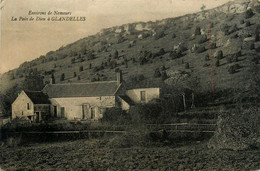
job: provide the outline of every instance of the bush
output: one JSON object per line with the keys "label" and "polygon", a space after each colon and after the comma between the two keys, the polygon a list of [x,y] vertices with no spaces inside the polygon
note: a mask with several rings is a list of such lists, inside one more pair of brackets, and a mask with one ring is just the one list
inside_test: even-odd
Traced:
{"label": "bush", "polygon": [[253,43],[251,43],[249,49],[251,50],[255,49],[255,44]]}
{"label": "bush", "polygon": [[232,74],[236,72],[238,72],[236,71],[242,67],[238,64],[236,64],[231,66],[230,66],[228,70],[229,73]]}
{"label": "bush", "polygon": [[253,15],[254,17],[254,11],[253,13],[252,9],[248,9],[245,13],[245,18],[247,19],[252,17]]}
{"label": "bush", "polygon": [[206,54],[205,59],[205,61],[209,61],[210,59],[209,58],[209,54]]}
{"label": "bush", "polygon": [[220,50],[216,52],[215,57],[219,60],[223,58],[223,52],[224,51]]}
{"label": "bush", "polygon": [[179,58],[183,55],[180,53],[175,52],[177,51],[171,51],[169,55],[169,57],[171,57],[173,59]]}
{"label": "bush", "polygon": [[160,74],[159,68],[156,68],[154,72],[154,78],[158,78],[161,77],[161,72]]}
{"label": "bush", "polygon": [[213,49],[217,48],[216,43],[212,43],[211,45],[211,49]]}
{"label": "bush", "polygon": [[163,81],[167,79],[168,77],[168,76],[165,71],[163,71],[161,77]]}
{"label": "bush", "polygon": [[60,81],[64,81],[65,79],[65,74],[63,72],[60,78]]}
{"label": "bush", "polygon": [[220,62],[218,58],[215,64],[216,67],[219,67],[220,66]]}
{"label": "bush", "polygon": [[198,26],[197,26],[194,33],[196,35],[201,35],[201,28]]}
{"label": "bush", "polygon": [[260,52],[260,45],[259,47],[255,48],[255,52]]}
{"label": "bush", "polygon": [[198,50],[197,48],[196,53],[202,53],[206,51],[206,48],[204,46],[200,46],[199,48],[198,46]]}
{"label": "bush", "polygon": [[197,42],[200,44],[201,44],[207,41],[208,39],[206,35],[202,35],[199,41]]}
{"label": "bush", "polygon": [[227,57],[226,60],[228,64],[232,63],[232,61],[231,57]]}
{"label": "bush", "polygon": [[185,65],[185,69],[189,69],[190,68],[189,63],[186,63]]}
{"label": "bush", "polygon": [[104,122],[112,124],[119,125],[131,124],[132,121],[130,116],[129,113],[128,113],[124,111],[120,108],[113,107],[111,108],[106,109],[105,113],[103,114],[103,118],[101,118],[101,122]]}
{"label": "bush", "polygon": [[250,21],[246,21],[246,27],[249,27],[251,25]]}
{"label": "bush", "polygon": [[114,59],[118,59],[119,58],[118,53],[117,49],[116,51],[115,49],[113,56]]}
{"label": "bush", "polygon": [[237,105],[237,107],[229,112],[227,112],[232,114],[224,114],[220,113],[217,124],[217,130],[215,134],[210,140],[208,144],[209,149],[210,148],[219,149],[227,149],[238,150],[247,149],[253,146],[258,147],[259,149],[260,146],[259,141],[256,140],[259,138],[259,133],[260,127],[258,123],[259,123],[259,118],[260,120],[258,113],[259,113],[258,108],[254,107],[247,109],[240,109]]}
{"label": "bush", "polygon": [[154,39],[157,40],[164,37],[165,35],[164,31],[160,31],[156,33]]}

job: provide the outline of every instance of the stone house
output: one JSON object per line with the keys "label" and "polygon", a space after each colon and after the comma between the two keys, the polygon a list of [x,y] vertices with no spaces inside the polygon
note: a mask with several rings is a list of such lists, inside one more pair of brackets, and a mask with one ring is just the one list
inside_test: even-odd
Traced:
{"label": "stone house", "polygon": [[[139,103],[146,103],[155,98],[159,98],[160,94],[160,88],[150,88],[136,89],[126,90],[125,84],[122,80],[122,72],[117,72],[117,81],[103,81],[84,83],[51,84],[47,84],[43,89],[41,93],[48,97],[48,99],[51,105],[49,105],[49,112],[52,117],[65,118],[69,120],[79,119],[86,120],[97,120],[103,117],[103,115],[107,108],[115,107],[119,107],[125,110],[129,110],[130,106]],[[26,104],[28,103],[34,105],[28,96],[26,96],[25,92],[21,92],[25,95],[19,95],[17,99],[13,105],[13,117],[20,115],[27,116],[34,116],[36,111],[25,110]],[[23,97],[23,101],[21,97]]]}
{"label": "stone house", "polygon": [[31,121],[38,122],[39,122],[49,116],[50,103],[49,99],[47,95],[40,91],[22,91],[18,96],[14,102],[12,104],[12,119],[19,118],[25,118]]}

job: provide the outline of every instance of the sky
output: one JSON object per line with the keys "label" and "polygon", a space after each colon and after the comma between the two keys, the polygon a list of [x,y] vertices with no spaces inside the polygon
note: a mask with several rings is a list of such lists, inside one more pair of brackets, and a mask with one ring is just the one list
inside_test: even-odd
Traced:
{"label": "sky", "polygon": [[[142,21],[153,21],[171,17],[181,16],[190,13],[194,13],[200,11],[201,5],[205,3],[206,9],[214,8],[231,0],[2,0],[1,9],[1,36],[0,73],[6,72],[17,67],[24,62],[32,60],[52,50],[55,50],[63,46],[98,32],[103,28],[108,28],[113,26]],[[42,17],[46,17],[49,11],[70,12],[72,16],[86,17],[85,21],[35,21],[37,17],[41,17],[40,15],[29,15],[29,11],[36,12],[46,12],[47,14]],[[33,17],[34,21],[19,21],[19,17],[29,18]],[[50,17],[55,17],[53,13]],[[18,21],[13,21],[16,17]]]}

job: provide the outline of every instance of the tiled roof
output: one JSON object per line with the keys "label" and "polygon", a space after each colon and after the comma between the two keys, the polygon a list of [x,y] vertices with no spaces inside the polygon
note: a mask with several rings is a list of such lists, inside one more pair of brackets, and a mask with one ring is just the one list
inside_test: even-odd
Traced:
{"label": "tiled roof", "polygon": [[51,98],[73,97],[88,97],[107,96],[111,96],[115,95],[115,94],[118,89],[120,85],[118,85],[117,81],[103,81],[105,82],[99,82],[83,83],[79,83],[59,84],[50,84],[46,85],[43,89],[43,92],[47,94]]}
{"label": "tiled roof", "polygon": [[31,99],[34,104],[50,104],[50,101],[48,100],[48,96],[42,92],[40,91],[24,91],[29,98]]}

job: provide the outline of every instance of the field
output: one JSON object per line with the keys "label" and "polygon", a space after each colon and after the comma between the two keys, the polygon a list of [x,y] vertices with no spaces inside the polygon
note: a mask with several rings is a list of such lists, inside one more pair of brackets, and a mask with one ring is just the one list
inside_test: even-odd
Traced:
{"label": "field", "polygon": [[2,157],[0,162],[2,169],[9,170],[63,170],[145,170],[227,170],[250,170],[260,168],[260,162],[259,164],[260,155],[259,150],[254,149],[250,149],[242,151],[222,150],[207,149],[206,142],[197,143],[183,146],[178,145],[174,146],[150,147],[113,148],[110,148],[106,145],[109,139],[105,138],[99,139],[79,140],[67,142],[61,142],[38,144],[33,144],[29,146],[24,146],[17,148],[9,148],[5,146],[0,147]]}

